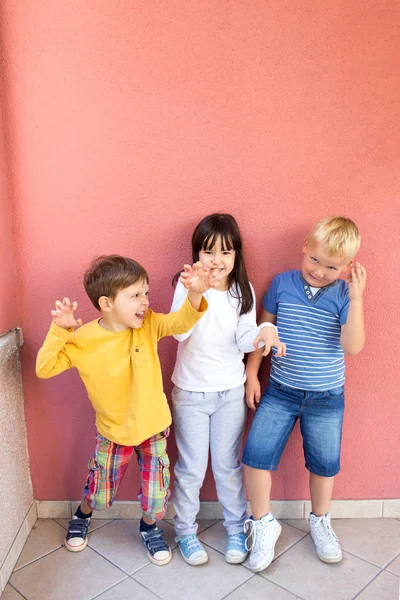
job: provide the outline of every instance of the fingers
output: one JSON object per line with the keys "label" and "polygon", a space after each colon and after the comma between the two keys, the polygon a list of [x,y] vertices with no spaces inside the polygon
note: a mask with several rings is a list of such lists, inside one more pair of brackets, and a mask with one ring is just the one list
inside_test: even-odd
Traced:
{"label": "fingers", "polygon": [[76,326],[81,326],[83,323],[82,318],[81,320],[80,318],[76,320]]}
{"label": "fingers", "polygon": [[262,356],[264,357],[268,355],[271,349],[271,344],[265,344],[264,350],[263,351],[261,355]]}
{"label": "fingers", "polygon": [[253,412],[257,411],[256,410],[256,405],[254,395],[246,395],[246,403],[249,409]]}
{"label": "fingers", "polygon": [[286,356],[286,344],[279,341],[277,344],[274,344],[275,349],[276,347],[276,352],[275,356]]}

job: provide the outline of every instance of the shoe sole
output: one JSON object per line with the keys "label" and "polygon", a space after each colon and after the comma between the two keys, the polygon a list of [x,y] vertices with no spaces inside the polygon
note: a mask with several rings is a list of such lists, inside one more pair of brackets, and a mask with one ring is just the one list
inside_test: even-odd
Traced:
{"label": "shoe sole", "polygon": [[204,557],[200,557],[196,559],[192,559],[185,557],[180,547],[179,547],[182,557],[186,563],[190,565],[191,566],[200,566],[198,565],[204,564],[208,562],[208,557],[207,553]]}
{"label": "shoe sole", "polygon": [[341,562],[342,558],[342,553],[336,557],[332,558],[328,558],[320,556],[317,552],[317,557],[323,562],[329,564],[331,564]]}
{"label": "shoe sole", "polygon": [[249,567],[251,571],[256,573],[262,571],[268,567],[271,563],[273,560],[275,555],[274,551],[276,543],[281,533],[282,529],[282,528],[278,522],[279,528],[277,534],[273,543],[272,550],[272,556],[261,565],[259,565],[256,567],[251,567],[249,564]]}
{"label": "shoe sole", "polygon": [[244,562],[247,558],[248,557],[248,553],[245,554],[245,555],[234,557],[229,557],[225,556],[225,559],[228,564],[240,564]]}
{"label": "shoe sole", "polygon": [[170,551],[168,556],[164,559],[160,560],[156,560],[150,553],[148,553],[148,557],[150,561],[154,564],[159,566],[163,566],[167,564],[171,561],[172,557],[172,552]]}
{"label": "shoe sole", "polygon": [[68,551],[73,552],[79,552],[85,549],[88,543],[88,539],[86,538],[83,543],[79,546],[73,546],[69,545],[67,539],[65,539],[65,546]]}

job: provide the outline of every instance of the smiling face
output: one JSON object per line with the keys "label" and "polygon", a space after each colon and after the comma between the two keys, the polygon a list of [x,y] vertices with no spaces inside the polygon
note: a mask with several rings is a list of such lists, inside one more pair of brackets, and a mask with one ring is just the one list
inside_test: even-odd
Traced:
{"label": "smiling face", "polygon": [[143,280],[138,280],[137,282],[123,289],[119,290],[114,299],[103,297],[99,300],[103,316],[100,324],[107,329],[114,331],[122,331],[128,328],[138,329],[142,327],[146,312],[149,306],[149,286],[147,282]]}
{"label": "smiling face", "polygon": [[328,255],[325,247],[321,244],[315,242],[310,245],[306,244],[303,248],[304,255],[301,267],[301,271],[304,278],[310,286],[320,288],[324,287],[332,283],[338,279],[342,273],[346,271],[350,262],[346,257],[335,255]]}
{"label": "smiling face", "polygon": [[218,235],[213,246],[209,248],[203,248],[199,253],[199,259],[204,267],[210,268],[217,277],[217,279],[220,283],[217,290],[229,290],[229,276],[234,268],[236,251],[232,249],[228,249],[222,245],[221,237]]}

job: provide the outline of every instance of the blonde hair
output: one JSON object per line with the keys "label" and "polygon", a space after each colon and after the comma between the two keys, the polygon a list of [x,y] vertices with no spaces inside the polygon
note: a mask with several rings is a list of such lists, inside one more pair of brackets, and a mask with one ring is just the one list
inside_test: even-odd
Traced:
{"label": "blonde hair", "polygon": [[360,246],[360,234],[357,227],[353,221],[347,218],[339,216],[334,216],[325,218],[318,222],[311,232],[307,237],[305,241],[306,245],[311,245],[315,242],[324,245],[328,255],[338,255],[350,260],[355,256]]}

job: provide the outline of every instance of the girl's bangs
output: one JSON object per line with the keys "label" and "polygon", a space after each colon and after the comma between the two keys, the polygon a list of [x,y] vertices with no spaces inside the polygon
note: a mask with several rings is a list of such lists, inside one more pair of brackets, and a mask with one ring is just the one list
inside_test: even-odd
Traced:
{"label": "girl's bangs", "polygon": [[228,231],[221,232],[210,232],[204,239],[201,249],[207,251],[211,250],[214,246],[216,242],[219,237],[221,238],[221,242],[222,250],[225,251],[236,250],[235,245],[232,241],[232,238]]}

